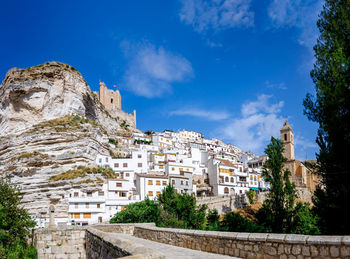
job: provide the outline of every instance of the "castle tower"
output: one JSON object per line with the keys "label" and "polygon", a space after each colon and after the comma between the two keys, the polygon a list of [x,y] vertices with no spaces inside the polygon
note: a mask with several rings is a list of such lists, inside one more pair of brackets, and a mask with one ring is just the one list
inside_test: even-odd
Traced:
{"label": "castle tower", "polygon": [[110,90],[106,87],[105,83],[101,82],[100,82],[99,86],[100,88],[98,92],[98,97],[100,101],[105,107],[108,110],[114,110],[115,108],[120,109],[121,109],[121,98],[120,93],[117,89],[116,91]]}
{"label": "castle tower", "polygon": [[281,142],[282,142],[284,147],[284,151],[283,153],[284,157],[288,159],[288,161],[293,160],[295,160],[294,149],[294,133],[288,121],[289,120],[286,120],[283,125],[283,126],[280,131],[281,138]]}

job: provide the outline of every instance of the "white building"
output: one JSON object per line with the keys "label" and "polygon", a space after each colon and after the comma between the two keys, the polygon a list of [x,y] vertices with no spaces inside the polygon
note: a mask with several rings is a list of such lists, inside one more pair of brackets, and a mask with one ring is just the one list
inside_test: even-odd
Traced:
{"label": "white building", "polygon": [[184,142],[196,142],[201,143],[203,140],[203,134],[193,131],[181,130],[183,131],[179,131],[178,134],[179,138]]}
{"label": "white building", "polygon": [[156,198],[168,184],[168,177],[164,175],[160,175],[142,174],[137,173],[136,176],[136,188],[140,198],[140,200],[144,200],[147,197],[151,200],[157,199]]}

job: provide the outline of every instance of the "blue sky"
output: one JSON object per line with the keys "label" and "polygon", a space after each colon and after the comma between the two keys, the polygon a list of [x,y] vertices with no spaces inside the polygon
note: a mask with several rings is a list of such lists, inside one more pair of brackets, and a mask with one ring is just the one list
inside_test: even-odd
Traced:
{"label": "blue sky", "polygon": [[23,68],[50,61],[58,61],[70,64],[79,70],[93,90],[98,90],[98,81],[103,80],[111,90],[117,83],[122,96],[122,108],[129,112],[136,108],[138,128],[144,131],[149,130],[159,131],[184,129],[202,132],[208,138],[216,137],[243,149],[261,155],[272,134],[278,138],[283,121],[289,119],[295,134],[297,159],[314,159],[317,148],[315,141],[317,125],[307,120],[303,113],[302,101],[308,91],[314,93],[314,86],[309,75],[314,59],[312,48],[318,35],[316,21],[323,4],[320,0],[217,0],[136,1],[2,1],[0,21],[0,75],[2,79],[11,67]]}

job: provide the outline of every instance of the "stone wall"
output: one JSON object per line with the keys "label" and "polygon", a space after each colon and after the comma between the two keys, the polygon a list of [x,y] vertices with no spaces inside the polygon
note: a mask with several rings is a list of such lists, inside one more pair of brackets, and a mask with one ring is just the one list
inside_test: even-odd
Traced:
{"label": "stone wall", "polygon": [[219,214],[223,214],[231,211],[241,207],[242,205],[242,201],[245,201],[245,195],[227,195],[225,196],[219,196],[201,197],[197,197],[196,199],[197,205],[207,204],[205,205],[207,205],[209,209],[217,209]]}
{"label": "stone wall", "polygon": [[38,251],[38,259],[44,259],[48,258],[53,259],[86,259],[85,242],[85,228],[74,226],[64,226],[66,227],[61,227],[55,230],[43,229],[36,229],[33,234],[34,243]]}
{"label": "stone wall", "polygon": [[134,236],[154,241],[192,249],[244,258],[315,258],[350,258],[350,236],[309,236],[303,235],[281,234],[251,233],[222,232],[210,231],[200,231],[177,229],[158,228],[153,226],[135,226],[134,231]]}
{"label": "stone wall", "polygon": [[[100,259],[119,258],[121,257],[130,259],[143,258],[162,259],[165,257],[156,252],[139,244],[123,239],[122,235],[118,235],[117,233],[124,234],[130,234],[138,224],[127,224],[111,225],[105,224],[107,225],[100,225],[94,226],[87,228],[86,235],[86,255],[88,259]],[[150,226],[154,226],[153,222]],[[149,224],[145,224],[145,226],[149,226]]]}

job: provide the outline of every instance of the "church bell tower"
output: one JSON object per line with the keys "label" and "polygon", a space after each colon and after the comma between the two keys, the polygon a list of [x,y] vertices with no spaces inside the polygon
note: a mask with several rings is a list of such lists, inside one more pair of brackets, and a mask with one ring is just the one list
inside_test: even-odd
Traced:
{"label": "church bell tower", "polygon": [[286,120],[283,125],[283,126],[280,131],[281,138],[281,142],[282,142],[284,148],[284,152],[283,153],[284,157],[288,159],[288,161],[293,160],[295,160],[294,149],[294,133],[288,121],[289,120]]}

